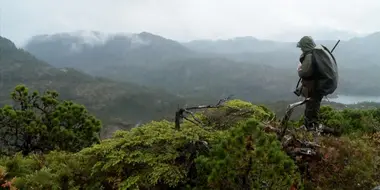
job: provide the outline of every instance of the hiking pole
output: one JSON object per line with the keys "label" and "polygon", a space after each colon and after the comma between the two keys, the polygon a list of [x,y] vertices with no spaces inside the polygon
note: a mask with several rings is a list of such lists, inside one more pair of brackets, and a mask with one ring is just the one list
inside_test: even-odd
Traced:
{"label": "hiking pole", "polygon": [[[300,77],[297,83],[295,91],[293,93],[297,95],[298,96],[302,95],[301,94],[302,88],[300,89],[298,89],[299,84],[301,80],[301,79]],[[337,43],[336,43],[331,51],[332,54],[333,52],[337,46],[340,42],[340,40],[338,40]]]}

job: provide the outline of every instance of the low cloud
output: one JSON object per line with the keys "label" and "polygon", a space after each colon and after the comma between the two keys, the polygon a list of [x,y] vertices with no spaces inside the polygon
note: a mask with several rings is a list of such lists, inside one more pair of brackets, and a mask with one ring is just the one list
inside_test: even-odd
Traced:
{"label": "low cloud", "polygon": [[56,0],[10,1],[1,0],[1,35],[11,39],[20,45],[33,35],[75,31],[80,30],[95,30],[108,33],[123,32],[132,33],[146,31],[179,41],[187,41],[197,39],[224,39],[239,36],[254,36],[260,38],[282,40],[293,40],[303,33],[314,33],[333,38],[346,35],[348,37],[380,30],[380,23],[376,20],[380,15],[380,0],[364,0],[360,1],[348,0],[322,0],[316,1],[294,0],[206,0],[115,0],[111,1],[101,0],[68,0],[62,1]]}

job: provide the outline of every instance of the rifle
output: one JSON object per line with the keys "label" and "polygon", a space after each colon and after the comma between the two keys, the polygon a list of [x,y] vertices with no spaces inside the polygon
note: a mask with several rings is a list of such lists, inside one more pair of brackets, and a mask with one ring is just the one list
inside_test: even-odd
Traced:
{"label": "rifle", "polygon": [[[302,88],[299,88],[299,84],[300,84],[301,79],[300,77],[297,83],[296,87],[293,93],[298,96],[300,96],[302,92]],[[331,51],[332,54],[333,52],[339,43],[340,41],[339,39]]]}

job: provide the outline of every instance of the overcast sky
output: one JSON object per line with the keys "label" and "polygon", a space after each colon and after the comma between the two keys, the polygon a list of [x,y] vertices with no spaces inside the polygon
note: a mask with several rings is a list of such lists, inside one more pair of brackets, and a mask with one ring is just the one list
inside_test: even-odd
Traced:
{"label": "overcast sky", "polygon": [[[1,28],[1,35],[10,39],[19,45],[34,35],[81,30],[95,30],[109,33],[120,32],[132,33],[145,31],[160,35],[174,40],[185,41],[197,39],[225,39],[240,36],[252,36],[263,39],[294,40],[304,35],[316,35],[320,38],[344,38],[358,34],[380,31],[380,24],[377,20],[380,16],[380,0],[320,0],[316,1],[304,0],[0,0]],[[339,30],[344,32],[337,32],[333,30]]]}

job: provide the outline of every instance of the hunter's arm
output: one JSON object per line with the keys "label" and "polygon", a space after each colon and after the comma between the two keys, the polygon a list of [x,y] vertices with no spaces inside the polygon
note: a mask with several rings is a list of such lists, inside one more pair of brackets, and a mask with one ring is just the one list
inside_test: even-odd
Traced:
{"label": "hunter's arm", "polygon": [[313,55],[309,54],[307,55],[306,55],[303,61],[299,71],[298,72],[299,77],[302,78],[310,77],[311,76],[313,71],[312,70],[312,56]]}

